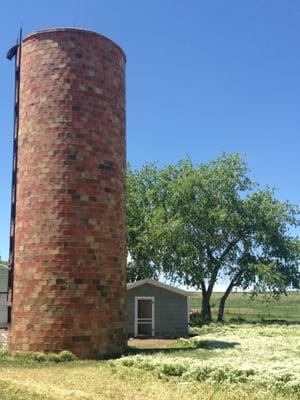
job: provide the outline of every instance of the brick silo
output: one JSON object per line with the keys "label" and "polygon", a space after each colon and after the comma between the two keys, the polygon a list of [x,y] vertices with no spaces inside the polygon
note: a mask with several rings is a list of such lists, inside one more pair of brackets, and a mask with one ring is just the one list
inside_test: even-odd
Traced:
{"label": "brick silo", "polygon": [[9,351],[57,351],[68,349],[81,358],[101,357],[122,350],[125,345],[125,302],[126,290],[125,267],[125,221],[124,198],[125,148],[125,91],[124,72],[126,59],[122,50],[109,39],[99,34],[81,29],[63,28],[40,31],[29,35],[22,41],[21,64],[16,213],[15,222],[12,318],[9,337]]}

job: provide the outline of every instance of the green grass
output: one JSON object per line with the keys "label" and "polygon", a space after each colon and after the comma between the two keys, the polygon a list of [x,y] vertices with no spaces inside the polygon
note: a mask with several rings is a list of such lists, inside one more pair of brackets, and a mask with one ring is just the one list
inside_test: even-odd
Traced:
{"label": "green grass", "polygon": [[[288,292],[287,296],[282,296],[280,300],[270,299],[267,302],[261,294],[252,300],[249,293],[232,293],[229,297],[226,303],[224,319],[227,320],[234,318],[242,318],[247,321],[266,320],[300,321],[300,292]],[[213,293],[211,302],[213,318],[216,318],[219,300],[223,293]],[[195,294],[190,297],[190,307],[200,309],[201,305],[201,294]]]}
{"label": "green grass", "polygon": [[16,357],[11,357],[4,351],[0,353],[0,400],[7,400],[133,400],[208,400],[295,400],[300,398],[300,325],[295,324],[269,325],[256,324],[228,325],[212,324],[196,329],[198,336],[188,339],[181,339],[167,346],[148,349],[144,342],[143,347],[131,346],[126,355],[116,360],[100,361],[79,361],[59,362],[51,357],[34,356],[30,354],[20,354]]}

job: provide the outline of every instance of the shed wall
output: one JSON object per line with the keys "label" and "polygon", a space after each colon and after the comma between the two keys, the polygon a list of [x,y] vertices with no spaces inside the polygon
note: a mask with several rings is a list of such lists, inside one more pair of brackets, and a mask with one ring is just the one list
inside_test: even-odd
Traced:
{"label": "shed wall", "polygon": [[8,268],[0,265],[0,293],[3,292],[7,293],[8,281]]}
{"label": "shed wall", "polygon": [[7,310],[8,312],[7,303],[7,293],[1,293],[0,291],[0,328],[8,326],[7,325]]}
{"label": "shed wall", "polygon": [[134,337],[135,297],[155,297],[155,337],[177,337],[186,336],[188,332],[187,298],[187,297],[162,288],[157,287],[149,284],[144,284],[144,285],[131,289],[127,291],[127,330],[129,337]]}
{"label": "shed wall", "polygon": [[8,268],[5,266],[1,266],[0,264],[0,328],[2,327],[6,327],[7,325],[7,295],[8,275]]}

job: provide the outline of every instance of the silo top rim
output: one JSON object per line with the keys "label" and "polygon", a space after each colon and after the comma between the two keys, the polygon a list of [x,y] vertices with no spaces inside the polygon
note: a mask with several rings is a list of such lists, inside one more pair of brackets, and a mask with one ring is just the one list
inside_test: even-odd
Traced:
{"label": "silo top rim", "polygon": [[122,48],[109,38],[97,32],[81,28],[65,27],[61,27],[63,28],[55,28],[45,29],[33,32],[23,38],[22,42],[24,42],[33,37],[41,34],[55,32],[73,32],[87,34],[93,34],[102,38],[106,40],[111,43],[118,48],[121,53],[126,61],[126,56]]}

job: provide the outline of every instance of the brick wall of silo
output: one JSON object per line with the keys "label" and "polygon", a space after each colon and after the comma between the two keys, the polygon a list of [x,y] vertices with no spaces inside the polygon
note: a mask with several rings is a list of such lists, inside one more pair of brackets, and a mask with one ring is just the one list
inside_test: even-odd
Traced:
{"label": "brick wall of silo", "polygon": [[110,40],[96,33],[78,29],[63,28],[37,32],[26,37],[22,43],[18,161],[15,243],[15,260],[11,327],[9,337],[9,351],[57,351],[68,349],[80,357],[99,357],[124,349],[126,336],[124,331],[126,282],[125,275],[125,221],[124,198],[125,148],[125,56],[121,49]]}

